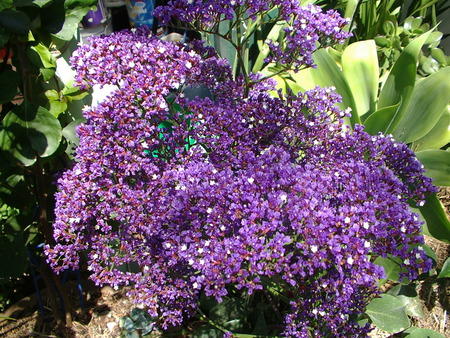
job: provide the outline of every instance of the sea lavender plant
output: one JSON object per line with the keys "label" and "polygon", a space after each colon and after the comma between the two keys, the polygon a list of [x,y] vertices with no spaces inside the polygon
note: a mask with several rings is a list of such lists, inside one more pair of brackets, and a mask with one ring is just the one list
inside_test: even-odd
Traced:
{"label": "sea lavender plant", "polygon": [[[72,59],[80,88],[88,89],[97,84],[117,87],[105,101],[84,111],[87,122],[78,129],[80,144],[76,150],[74,166],[59,178],[54,227],[55,247],[45,247],[49,262],[57,272],[79,267],[81,258],[85,259],[93,281],[98,285],[131,285],[130,296],[156,319],[155,325],[163,329],[180,324],[197,313],[202,296],[220,302],[230,294],[250,295],[263,294],[282,319],[275,333],[290,337],[327,336],[344,337],[367,334],[369,327],[358,325],[357,320],[372,297],[377,294],[377,281],[384,276],[383,269],[372,262],[375,257],[389,255],[401,259],[405,277],[415,278],[418,271],[428,271],[430,263],[422,249],[421,222],[409,209],[408,202],[422,203],[426,193],[434,189],[411,150],[386,135],[370,136],[359,125],[352,130],[343,122],[348,113],[335,108],[339,98],[331,88],[318,88],[305,93],[271,96],[275,83],[257,74],[234,78],[229,64],[199,42],[189,45],[160,41],[143,28],[95,38],[87,45],[81,46]],[[191,98],[185,94],[186,90],[198,86],[209,88],[210,96]],[[138,266],[137,270],[125,269],[128,264]],[[273,292],[274,282],[281,291]]]}
{"label": "sea lavender plant", "polygon": [[248,77],[249,71],[248,55],[250,40],[257,30],[264,26],[286,24],[284,29],[285,37],[284,41],[266,41],[271,52],[265,60],[267,62],[275,62],[281,67],[281,71],[293,70],[297,71],[304,67],[314,66],[311,55],[318,47],[330,45],[344,40],[351,35],[342,29],[348,22],[335,11],[331,10],[324,14],[319,7],[314,5],[302,6],[298,0],[279,1],[255,0],[224,0],[220,1],[202,0],[170,0],[166,6],[156,7],[155,14],[163,24],[178,20],[182,22],[184,27],[188,26],[206,35],[213,35],[229,42],[231,47],[235,49],[238,66],[238,73],[243,75],[246,86],[251,86],[252,80]]}

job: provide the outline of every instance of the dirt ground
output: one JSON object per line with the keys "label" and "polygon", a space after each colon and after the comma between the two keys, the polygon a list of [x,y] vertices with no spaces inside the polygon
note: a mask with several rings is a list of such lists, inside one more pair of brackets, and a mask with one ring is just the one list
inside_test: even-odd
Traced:
{"label": "dirt ground", "polygon": [[[135,307],[130,299],[125,296],[127,289],[115,291],[109,287],[98,288],[84,281],[83,288],[83,295],[84,309],[81,309],[80,300],[77,289],[77,283],[73,281],[68,281],[68,291],[72,306],[73,325],[69,328],[65,327],[56,328],[44,289],[43,293],[45,322],[42,318],[38,305],[36,293],[24,298],[7,309],[4,313],[0,313],[0,337],[12,337],[16,338],[35,337],[88,338],[101,338],[120,337],[122,330],[120,326],[120,319],[128,314]],[[423,306],[424,318],[412,318],[413,325],[417,327],[432,329],[450,338],[450,278],[441,278],[431,277],[420,283],[419,294]],[[450,256],[450,246],[432,238],[426,238],[426,242],[436,253],[438,262],[436,266],[440,269],[446,258]],[[441,189],[439,195],[447,211],[450,211],[450,188]],[[395,337],[385,332],[374,330],[370,336],[375,338]]]}

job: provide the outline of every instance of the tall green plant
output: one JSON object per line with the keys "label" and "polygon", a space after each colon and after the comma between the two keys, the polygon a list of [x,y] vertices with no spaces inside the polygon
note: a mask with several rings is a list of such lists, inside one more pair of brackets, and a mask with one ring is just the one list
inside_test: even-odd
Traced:
{"label": "tall green plant", "polygon": [[[448,107],[450,96],[450,84],[447,80],[450,75],[450,67],[443,68],[426,78],[417,77],[417,61],[422,47],[432,32],[427,32],[414,40],[406,47],[387,75],[385,81],[379,77],[379,67],[375,40],[362,41],[349,45],[337,61],[332,51],[320,50],[315,53],[315,60],[318,65],[317,69],[308,69],[292,76],[302,90],[310,89],[316,85],[336,87],[336,91],[342,96],[342,108],[349,107],[353,110],[350,124],[359,123],[364,124],[368,132],[375,135],[380,132],[393,135],[396,140],[409,144],[427,170],[427,174],[435,180],[435,184],[442,186],[450,186],[450,159],[445,147],[450,141]],[[450,242],[450,225],[436,196],[430,196],[427,204],[419,209],[426,220],[429,234],[443,241]]]}
{"label": "tall green plant", "polygon": [[[73,138],[73,127],[79,114],[74,102],[83,96],[67,81],[63,82],[58,75],[58,60],[70,46],[80,21],[98,0],[5,0],[0,3],[0,159],[0,283],[7,284],[11,279],[22,276],[28,266],[28,256],[26,247],[29,243],[52,242],[53,187],[54,173],[69,164],[69,156],[65,152]],[[61,282],[43,262],[38,268],[46,283],[55,283],[62,292]],[[70,312],[66,293],[60,292],[65,303],[66,315],[66,323],[70,324]],[[61,322],[55,295],[52,296],[52,307],[56,318]],[[49,292],[53,292],[53,287],[48,287]]]}

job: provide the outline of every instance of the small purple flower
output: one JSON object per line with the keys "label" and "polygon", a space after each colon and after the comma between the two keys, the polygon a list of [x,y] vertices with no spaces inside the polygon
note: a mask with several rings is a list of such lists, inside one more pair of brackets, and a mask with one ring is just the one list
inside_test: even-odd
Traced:
{"label": "small purple flower", "polygon": [[316,49],[318,45],[326,46],[335,44],[343,41],[352,35],[342,29],[349,22],[340,16],[338,12],[331,10],[325,13],[316,5],[301,6],[299,1],[295,0],[283,1],[266,1],[224,0],[219,1],[201,0],[172,0],[165,6],[160,6],[155,9],[154,13],[164,25],[169,23],[171,19],[176,19],[189,24],[201,31],[215,34],[221,22],[227,20],[240,20],[244,22],[250,18],[254,21],[261,20],[260,24],[263,24],[269,15],[270,10],[277,8],[279,20],[285,20],[288,25],[284,30],[285,36],[283,44],[270,40],[266,41],[270,47],[271,53],[265,61],[278,63],[288,69],[298,70],[303,67],[313,66],[312,54]]}
{"label": "small purple flower", "polygon": [[[74,166],[59,178],[56,199],[54,234],[57,246],[46,248],[48,261],[57,272],[78,267],[81,255],[85,255],[92,280],[98,285],[132,285],[129,296],[145,307],[163,329],[179,324],[196,313],[200,296],[213,297],[219,302],[228,296],[229,286],[248,294],[264,291],[268,281],[278,283],[290,297],[290,304],[285,304],[283,336],[306,337],[311,329],[318,336],[329,334],[338,337],[365,335],[370,328],[359,326],[355,320],[376,293],[378,280],[384,277],[384,271],[369,258],[388,254],[401,260],[408,277],[415,278],[417,271],[427,271],[429,263],[422,249],[421,221],[408,207],[408,200],[422,201],[426,193],[435,191],[410,149],[385,135],[371,136],[359,125],[352,130],[343,122],[346,115],[336,107],[339,97],[329,88],[316,88],[303,94],[274,97],[269,94],[274,82],[261,80],[243,99],[244,85],[242,78],[232,79],[230,66],[207,48],[159,41],[143,29],[92,39],[90,44],[81,47],[72,59],[79,85],[87,89],[95,84],[118,86],[105,101],[84,111],[87,122],[78,129],[80,143],[76,150]],[[203,86],[211,92],[211,96],[190,98],[183,93],[190,86]]]}

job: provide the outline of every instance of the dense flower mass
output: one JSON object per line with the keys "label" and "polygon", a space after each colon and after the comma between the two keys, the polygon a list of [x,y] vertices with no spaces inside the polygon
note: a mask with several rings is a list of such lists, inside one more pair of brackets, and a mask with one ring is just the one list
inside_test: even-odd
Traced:
{"label": "dense flower mass", "polygon": [[[331,10],[324,14],[318,6],[310,5],[302,7],[299,0],[267,1],[241,0],[171,0],[167,6],[156,7],[155,14],[164,24],[173,19],[177,19],[187,23],[192,23],[196,28],[206,32],[212,32],[218,29],[219,23],[225,20],[236,20],[240,26],[250,18],[261,23],[266,22],[276,22],[282,20],[290,25],[284,29],[286,37],[283,42],[267,40],[271,53],[266,61],[275,62],[289,68],[298,69],[303,66],[313,66],[313,61],[311,55],[318,45],[331,45],[344,40],[351,35],[342,29],[348,22],[335,11]],[[274,19],[273,8],[277,9]]]}
{"label": "dense flower mass", "polygon": [[[77,129],[80,139],[74,167],[63,174],[59,181],[54,232],[57,246],[45,248],[49,261],[56,271],[78,267],[83,252],[96,285],[132,285],[130,295],[149,310],[163,329],[195,314],[201,295],[221,301],[232,291],[249,294],[267,291],[269,283],[277,283],[290,300],[280,311],[284,317],[283,336],[306,338],[311,331],[318,336],[350,337],[367,333],[369,327],[360,327],[355,321],[377,289],[377,280],[385,274],[369,257],[392,255],[400,259],[406,275],[413,279],[418,270],[428,270],[429,264],[421,247],[420,222],[408,207],[408,200],[422,203],[425,193],[434,190],[410,149],[385,135],[370,136],[359,125],[352,130],[343,122],[346,115],[333,105],[340,99],[331,89],[318,88],[297,96],[275,97],[268,94],[273,85],[270,81],[258,82],[244,99],[242,79],[232,79],[230,66],[211,50],[198,44],[191,46],[160,41],[142,29],[93,39],[90,44],[82,46],[72,60],[79,86],[87,89],[96,84],[116,84],[118,89],[96,107],[84,110],[88,122]],[[192,97],[186,94],[191,88],[208,88],[208,95]]]}

